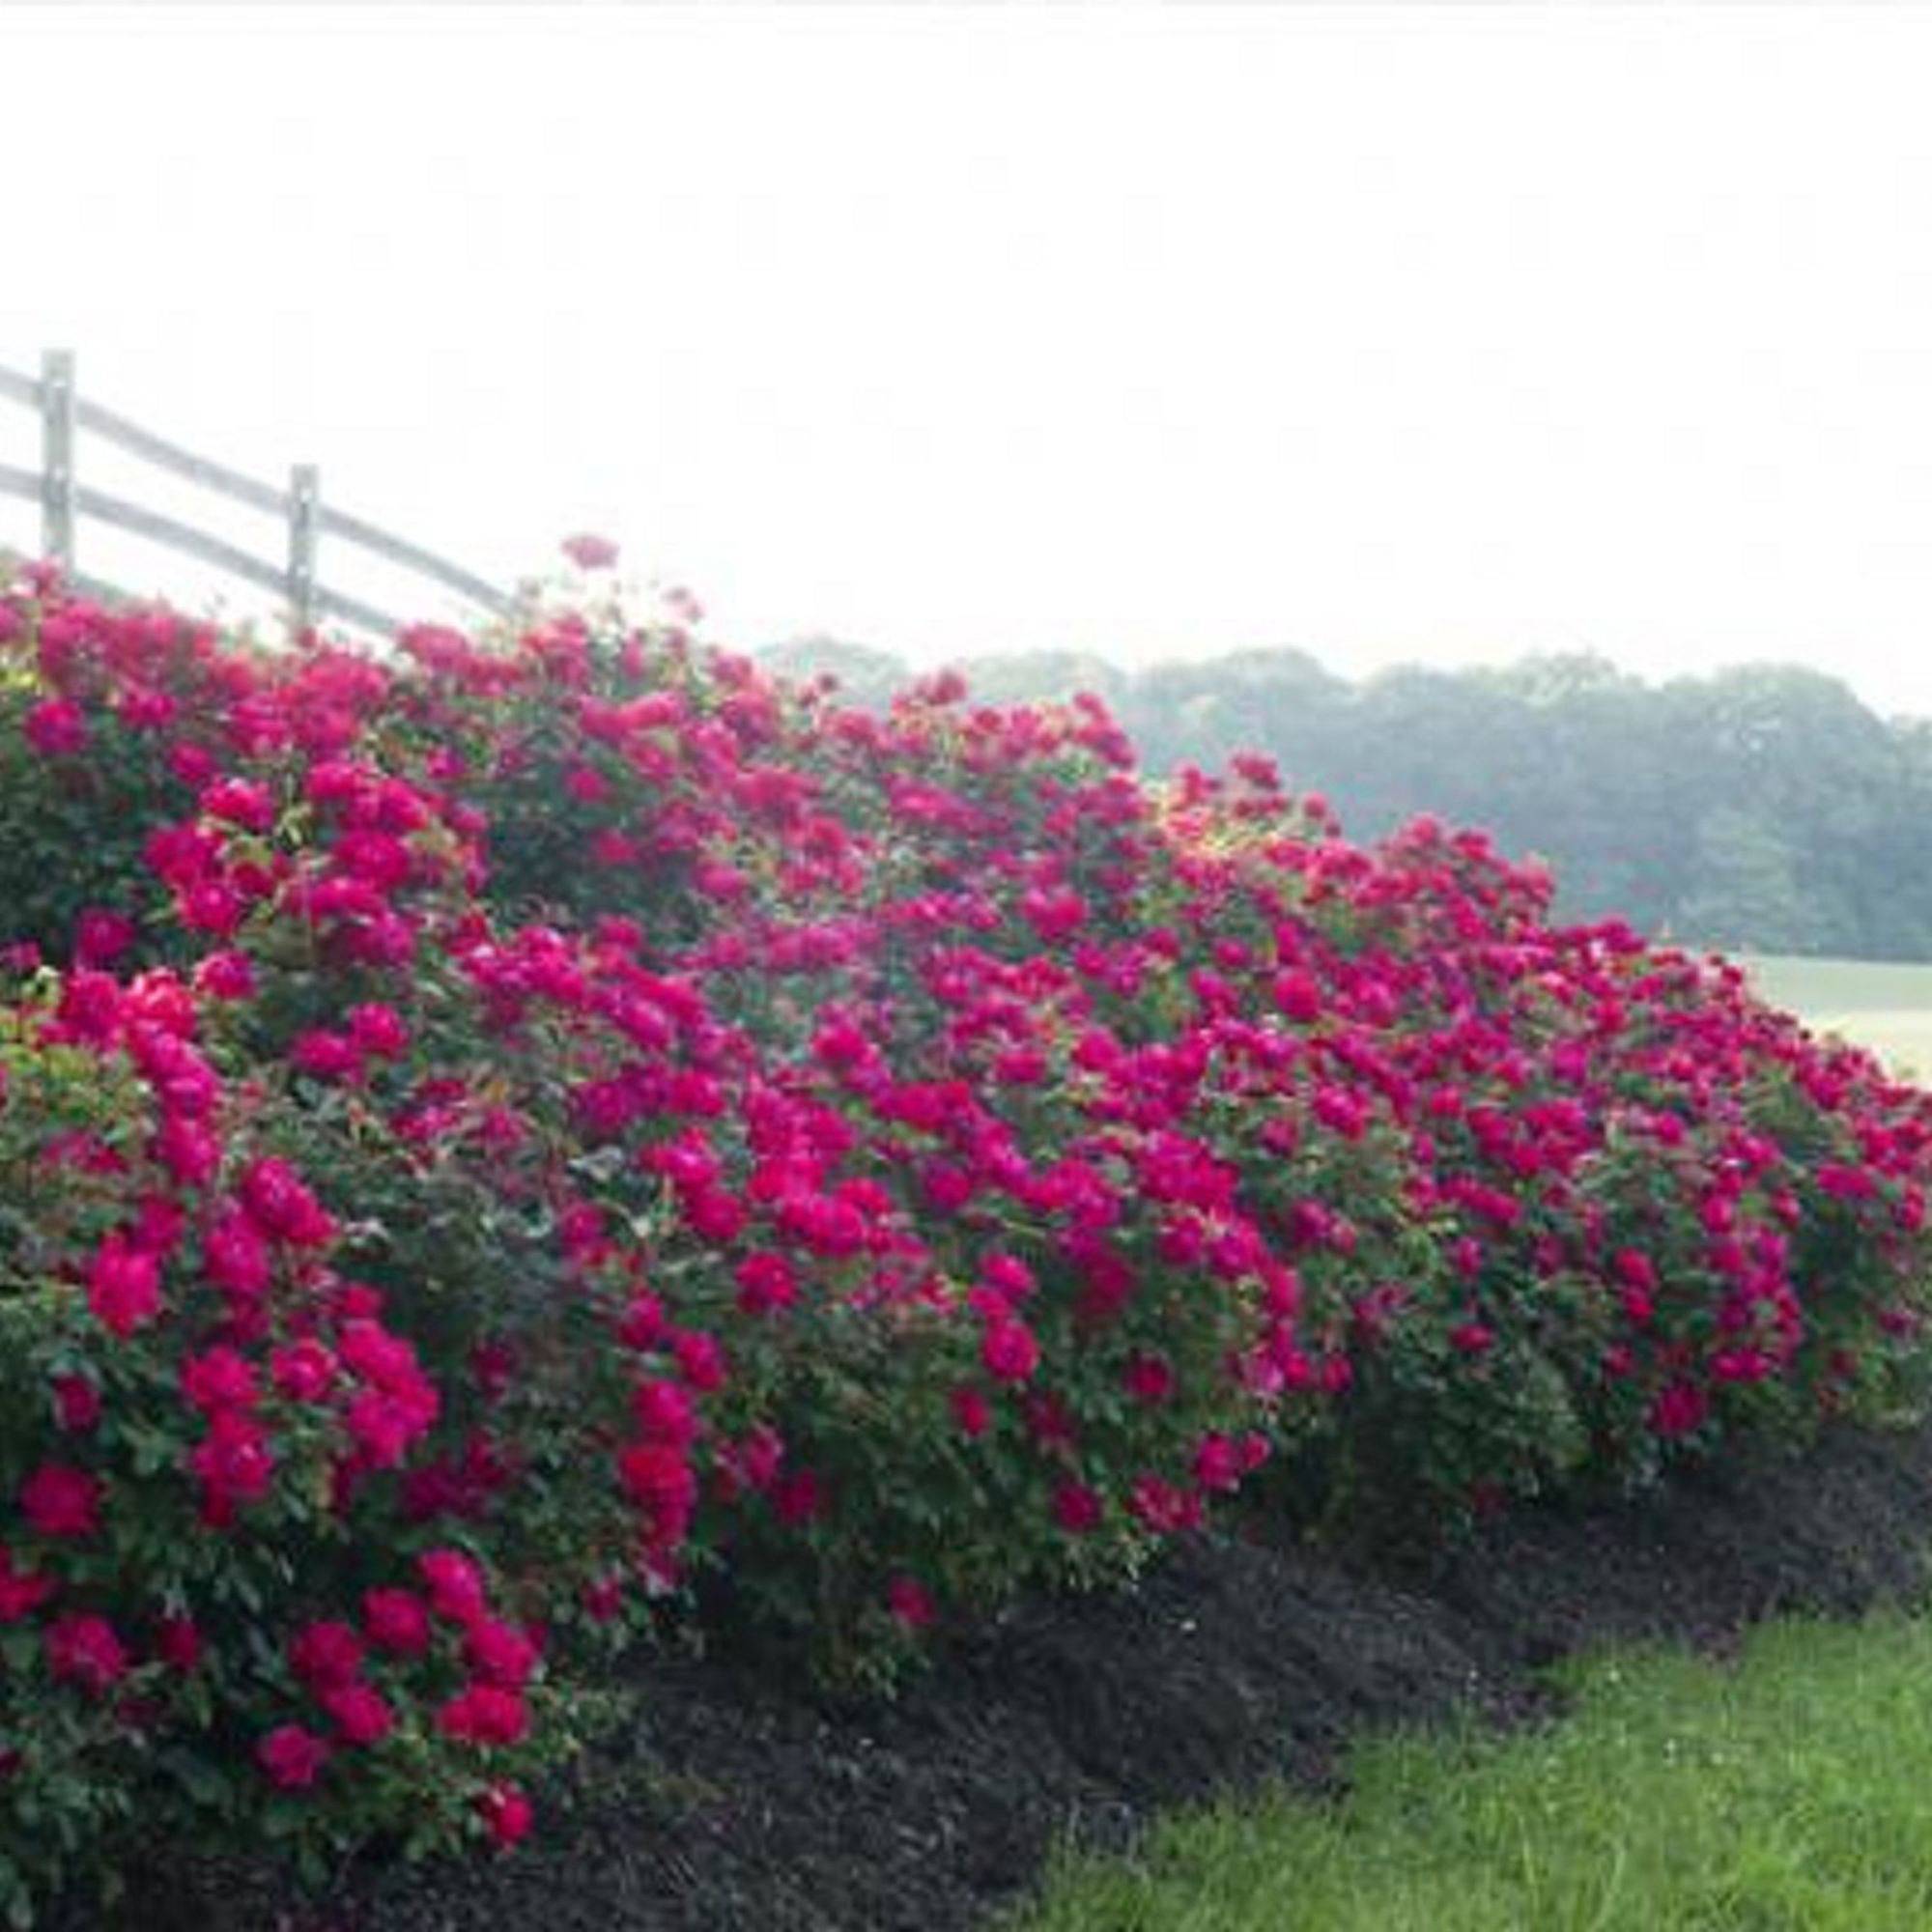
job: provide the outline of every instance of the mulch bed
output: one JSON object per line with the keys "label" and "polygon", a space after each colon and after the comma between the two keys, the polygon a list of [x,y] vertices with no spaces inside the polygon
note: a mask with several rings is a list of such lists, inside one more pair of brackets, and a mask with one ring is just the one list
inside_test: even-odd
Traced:
{"label": "mulch bed", "polygon": [[722,1662],[646,1663],[639,1716],[543,1793],[539,1833],[514,1856],[366,1872],[321,1909],[292,1906],[262,1874],[224,1871],[213,1885],[177,1872],[135,1892],[140,1926],[267,1932],[957,1932],[987,1926],[1026,1893],[1058,1840],[1123,1848],[1156,1810],[1279,1774],[1310,1789],[1334,1789],[1345,1746],[1367,1729],[1428,1720],[1463,1704],[1506,1724],[1548,1715],[1556,1702],[1536,1672],[1558,1656],[1607,1640],[1665,1638],[1723,1651],[1750,1622],[1782,1609],[1852,1614],[1879,1601],[1920,1596],[1932,1542],[1932,1428],[1895,1435],[1841,1433],[1801,1458],[1767,1456],[1630,1504],[1563,1513],[1526,1509],[1485,1526],[1464,1548],[1401,1566],[1269,1545],[1262,1528],[1179,1544],[1127,1593],[1022,1604],[995,1629],[958,1646],[892,1704],[833,1706],[766,1667]]}

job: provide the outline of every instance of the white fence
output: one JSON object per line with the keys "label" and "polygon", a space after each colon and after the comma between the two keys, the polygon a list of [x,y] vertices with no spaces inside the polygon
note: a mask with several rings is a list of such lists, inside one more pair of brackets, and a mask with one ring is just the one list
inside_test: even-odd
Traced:
{"label": "white fence", "polygon": [[[0,495],[25,498],[42,506],[42,552],[62,564],[73,582],[93,591],[120,594],[120,588],[84,576],[76,567],[76,526],[87,518],[132,532],[280,596],[293,633],[327,616],[388,638],[402,622],[358,598],[331,588],[318,578],[318,554],[324,537],[354,545],[494,613],[509,610],[513,598],[482,578],[323,501],[316,466],[296,465],[285,491],[186,451],[77,394],[74,356],[68,351],[45,352],[38,380],[0,365],[0,400],[20,404],[40,416],[42,458],[39,471],[0,463]],[[283,522],[287,553],[278,563],[189,524],[77,482],[76,442],[79,435],[96,437],[160,469]]]}

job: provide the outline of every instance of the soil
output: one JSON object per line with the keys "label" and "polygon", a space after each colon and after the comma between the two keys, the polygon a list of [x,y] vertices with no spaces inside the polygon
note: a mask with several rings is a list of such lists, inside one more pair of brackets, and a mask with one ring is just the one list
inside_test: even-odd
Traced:
{"label": "soil", "polygon": [[1726,1652],[1751,1621],[1787,1609],[1851,1615],[1883,1600],[1918,1601],[1932,1576],[1932,1427],[1893,1435],[1843,1433],[1799,1457],[1766,1454],[1624,1506],[1519,1511],[1484,1526],[1462,1548],[1400,1564],[1270,1544],[1264,1526],[1180,1542],[1129,1591],[1020,1605],[994,1629],[948,1649],[932,1671],[890,1703],[832,1705],[771,1670],[741,1662],[649,1662],[639,1716],[543,1794],[539,1833],[513,1856],[369,1871],[317,1911],[289,1905],[264,1875],[224,1871],[213,1888],[178,1872],[139,1891],[143,1928],[191,1924],[229,1932],[984,1932],[1023,1897],[1059,1841],[1124,1849],[1155,1810],[1280,1775],[1312,1791],[1338,1788],[1346,1745],[1369,1729],[1437,1719],[1461,1705],[1505,1724],[1551,1715],[1558,1701],[1538,1672],[1557,1657],[1609,1640],[1670,1639]]}

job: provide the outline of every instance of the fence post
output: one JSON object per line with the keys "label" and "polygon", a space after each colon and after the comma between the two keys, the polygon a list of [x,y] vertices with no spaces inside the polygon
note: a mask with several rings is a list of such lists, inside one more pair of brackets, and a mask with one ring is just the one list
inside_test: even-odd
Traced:
{"label": "fence post", "polygon": [[315,465],[297,465],[292,468],[289,502],[289,546],[287,578],[288,620],[292,637],[298,638],[314,623],[319,506],[319,470]]}
{"label": "fence post", "polygon": [[71,569],[74,559],[74,355],[68,350],[43,351],[40,392],[43,429],[42,489],[43,493],[43,549],[44,555]]}

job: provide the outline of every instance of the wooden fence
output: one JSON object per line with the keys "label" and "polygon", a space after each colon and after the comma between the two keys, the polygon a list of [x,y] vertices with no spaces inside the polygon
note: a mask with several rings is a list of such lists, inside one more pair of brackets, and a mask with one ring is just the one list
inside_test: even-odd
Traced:
{"label": "wooden fence", "polygon": [[[284,491],[190,453],[76,394],[74,356],[68,351],[45,352],[38,380],[0,365],[0,400],[20,404],[41,417],[42,463],[38,471],[0,463],[0,495],[25,498],[41,505],[43,553],[66,567],[71,581],[95,592],[121,593],[76,571],[76,523],[87,518],[125,529],[210,564],[226,575],[277,593],[294,634],[327,616],[388,638],[402,627],[399,620],[319,581],[316,558],[324,536],[354,545],[496,613],[511,608],[511,596],[465,569],[323,502],[316,466],[296,465]],[[209,491],[280,519],[286,531],[286,558],[277,564],[205,530],[76,481],[76,432],[93,436]]]}

